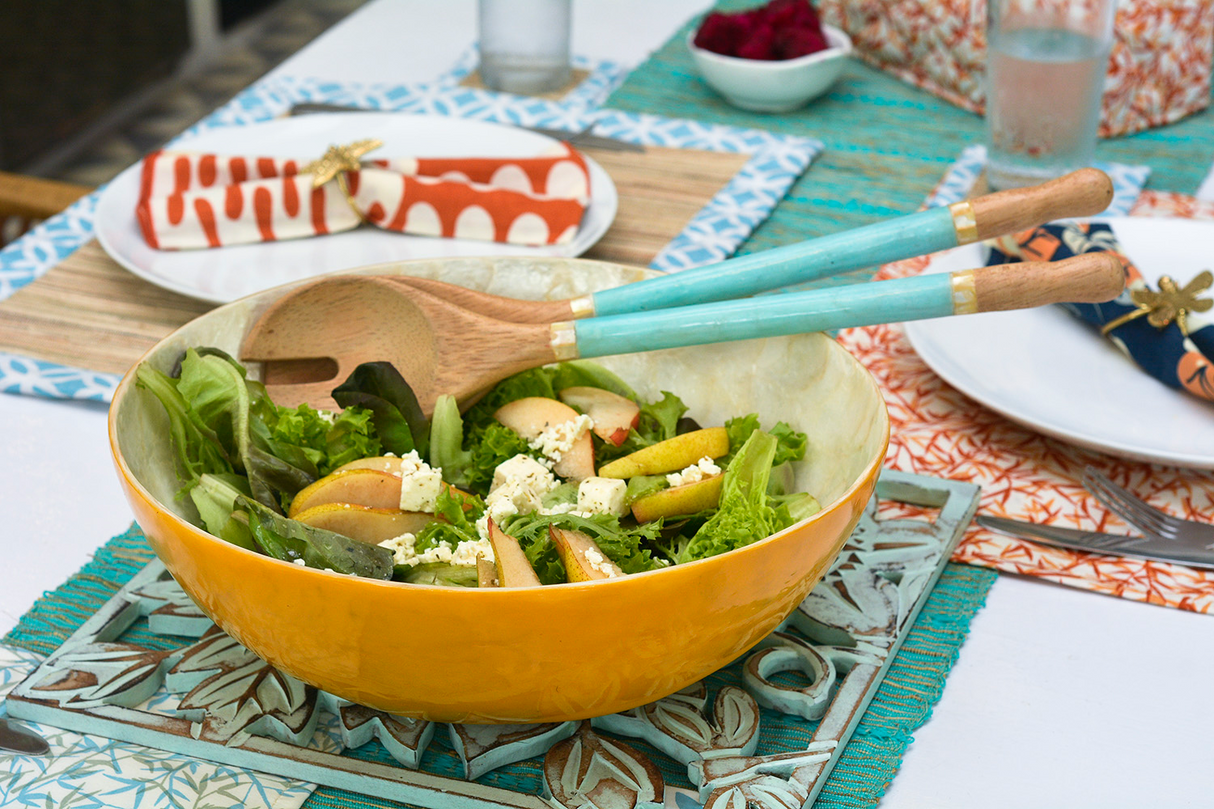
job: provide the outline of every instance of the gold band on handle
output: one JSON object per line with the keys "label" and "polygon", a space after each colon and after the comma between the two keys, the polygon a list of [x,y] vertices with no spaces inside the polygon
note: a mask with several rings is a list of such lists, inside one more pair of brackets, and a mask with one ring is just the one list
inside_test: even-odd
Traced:
{"label": "gold band on handle", "polygon": [[588,295],[569,300],[572,316],[576,319],[586,318],[595,316],[595,308],[592,296]]}
{"label": "gold band on handle", "polygon": [[952,273],[951,282],[954,313],[958,315],[971,314],[978,312],[978,303],[974,272],[973,270],[966,270]]}
{"label": "gold band on handle", "polygon": [[570,360],[579,358],[576,335],[576,329],[573,321],[558,321],[550,324],[550,343],[556,360]]}
{"label": "gold band on handle", "polygon": [[975,211],[969,201],[960,201],[949,206],[956,232],[958,246],[968,244],[978,240],[978,231]]}

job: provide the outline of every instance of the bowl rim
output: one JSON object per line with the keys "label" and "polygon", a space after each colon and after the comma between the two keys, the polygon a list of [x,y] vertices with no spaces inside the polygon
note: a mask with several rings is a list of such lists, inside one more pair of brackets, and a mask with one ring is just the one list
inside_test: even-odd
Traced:
{"label": "bowl rim", "polygon": [[775,71],[779,69],[805,66],[829,61],[849,55],[853,49],[853,44],[848,34],[839,28],[822,23],[821,27],[829,43],[827,48],[799,57],[782,60],[767,60],[751,59],[720,54],[694,45],[694,39],[699,30],[699,25],[689,31],[686,41],[687,46],[694,56],[727,67],[737,67],[748,66],[754,69]]}
{"label": "bowl rim", "polygon": [[[135,375],[140,365],[199,318],[213,314],[218,309],[246,305],[251,299],[274,292],[284,293],[287,289],[316,280],[306,278],[256,292],[211,310],[187,322],[160,339],[125,373],[115,389],[107,414],[107,430],[112,458],[119,474],[129,486],[173,523],[208,542],[223,543],[227,550],[251,555],[264,562],[285,565],[297,574],[329,575],[347,579],[351,576],[326,569],[311,568],[276,559],[266,554],[229,543],[184,518],[151,493],[131,470],[119,446],[118,415],[121,403],[136,387]],[[823,507],[818,512],[775,533],[735,550],[690,562],[617,577],[581,582],[565,582],[522,589],[545,591],[556,588],[561,592],[590,587],[621,586],[669,571],[711,564],[722,564],[721,560],[758,552],[759,548],[822,519],[834,509],[847,503],[857,490],[878,474],[887,457],[891,431],[891,423],[883,395],[874,377],[856,357],[833,340],[827,340],[833,346],[826,350],[841,351],[848,361],[857,367],[880,407],[878,412],[883,424],[880,449],[846,489],[837,496],[829,508]],[[356,577],[363,585],[440,591],[453,598],[455,591],[480,592],[479,597],[498,598],[516,588],[477,588],[402,582]],[[402,273],[373,273],[374,269],[407,266],[415,261],[398,261],[343,270],[333,274],[406,274]],[[573,263],[616,264],[612,262],[577,259],[561,259]],[[415,263],[431,263],[436,259],[417,259]]]}

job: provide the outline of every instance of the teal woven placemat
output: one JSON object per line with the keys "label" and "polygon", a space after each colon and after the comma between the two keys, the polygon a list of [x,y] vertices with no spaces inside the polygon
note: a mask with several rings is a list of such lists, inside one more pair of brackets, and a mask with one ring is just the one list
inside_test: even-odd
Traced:
{"label": "teal woven placemat", "polygon": [[[833,89],[801,110],[780,114],[750,113],[728,105],[699,79],[684,42],[698,18],[673,36],[623,83],[605,103],[606,107],[813,137],[825,142],[826,149],[792,188],[772,216],[765,221],[739,251],[742,255],[916,210],[963,148],[984,141],[984,119],[853,59]],[[1178,123],[1134,135],[1100,141],[1097,159],[1124,164],[1152,166],[1149,188],[1191,194],[1195,192],[1214,159],[1214,113],[1209,109]],[[868,280],[871,270],[854,273],[846,281]],[[723,7],[752,6],[755,0],[729,1]]]}
{"label": "teal woven placemat", "polygon": [[[819,807],[864,807],[875,805],[895,773],[913,731],[929,716],[974,617],[996,577],[994,571],[949,563],[933,591],[815,805]],[[48,655],[154,556],[139,528],[134,527],[101,546],[89,563],[57,589],[42,596],[1,642]],[[764,710],[764,735],[758,754],[772,753],[790,746],[804,747],[815,725]],[[303,805],[311,809],[338,807],[363,809],[397,807],[403,804],[322,786]],[[488,774],[482,780],[511,789],[536,792],[539,786],[539,763],[531,760]],[[459,762],[444,739],[437,735],[427,755],[427,769],[458,777]],[[662,768],[665,780],[673,786],[690,787],[684,770],[642,742],[629,740]],[[168,649],[180,641],[134,629],[121,638],[147,647]],[[710,690],[727,683],[738,684],[737,666],[720,671],[709,680]],[[367,745],[349,754],[392,763],[378,745]]]}

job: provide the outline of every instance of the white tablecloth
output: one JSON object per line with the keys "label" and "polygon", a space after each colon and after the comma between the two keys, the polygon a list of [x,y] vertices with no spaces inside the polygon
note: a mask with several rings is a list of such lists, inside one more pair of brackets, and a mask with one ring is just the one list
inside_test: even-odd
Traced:
{"label": "white tablecloth", "polygon": [[[1214,806],[1207,777],[1214,713],[1207,683],[1214,668],[1214,619],[1001,575],[978,617],[930,721],[917,733],[882,807],[1065,807]],[[132,519],[111,467],[103,406],[0,394],[0,418],[5,437],[1,450],[4,571],[0,575],[0,633],[7,631],[40,594],[75,572],[102,541],[124,530]],[[475,2],[448,0],[440,5],[417,0],[379,0],[364,7],[273,71],[274,75],[392,83],[427,80],[445,71],[470,47],[475,35]],[[704,4],[704,0],[575,0],[573,51],[584,56],[636,65]]]}

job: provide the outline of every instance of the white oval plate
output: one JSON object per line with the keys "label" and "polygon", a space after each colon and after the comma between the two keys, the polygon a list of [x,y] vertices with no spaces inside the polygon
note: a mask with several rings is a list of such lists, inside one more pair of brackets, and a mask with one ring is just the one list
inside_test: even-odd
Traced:
{"label": "white oval plate", "polygon": [[[609,175],[592,159],[586,158],[590,176],[591,198],[577,236],[571,244],[535,247],[407,235],[366,227],[328,236],[199,250],[163,251],[150,248],[142,237],[134,214],[139,195],[141,163],[130,167],[111,182],[101,194],[96,214],[96,235],[102,247],[119,264],[153,284],[198,299],[222,304],[267,288],[344,269],[393,261],[450,256],[520,255],[574,257],[588,250],[607,230],[616,216],[619,196]],[[386,144],[371,156],[501,156],[538,155],[558,142],[544,135],[515,127],[453,117],[370,112],[312,114],[249,125],[210,129],[173,145],[175,149],[231,154],[284,156],[310,160],[320,157],[330,145],[378,137]]]}
{"label": "white oval plate", "polygon": [[[1057,306],[905,323],[905,331],[916,352],[944,380],[970,398],[1031,429],[1078,446],[1136,460],[1193,468],[1214,468],[1214,405],[1155,381],[1095,330]],[[1214,267],[1214,222],[1148,217],[1099,219],[1111,225],[1125,252],[1152,285],[1165,273],[1183,284],[1202,270]],[[948,252],[934,260],[925,272],[947,272],[984,265],[987,248],[971,244]]]}

